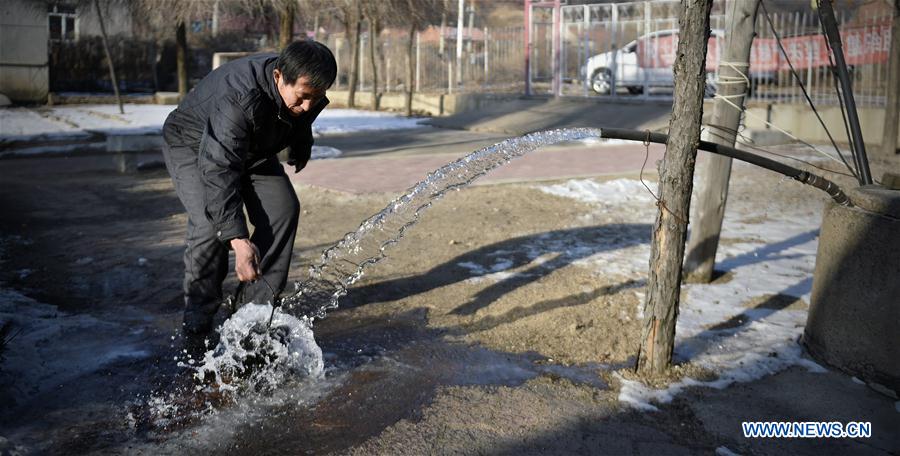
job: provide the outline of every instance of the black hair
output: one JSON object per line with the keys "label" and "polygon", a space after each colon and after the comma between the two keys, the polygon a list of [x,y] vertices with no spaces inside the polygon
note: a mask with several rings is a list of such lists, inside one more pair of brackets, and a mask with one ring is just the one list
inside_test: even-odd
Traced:
{"label": "black hair", "polygon": [[302,76],[308,77],[308,83],[315,89],[328,89],[336,80],[337,66],[334,56],[328,47],[321,43],[313,40],[302,40],[293,42],[283,49],[278,58],[275,67],[281,71],[285,84],[292,85]]}

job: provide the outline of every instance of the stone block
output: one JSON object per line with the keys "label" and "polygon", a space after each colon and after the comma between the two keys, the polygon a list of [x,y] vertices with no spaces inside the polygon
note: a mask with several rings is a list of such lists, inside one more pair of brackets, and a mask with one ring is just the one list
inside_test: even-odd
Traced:
{"label": "stone block", "polygon": [[131,152],[138,151],[161,150],[164,144],[162,136],[158,134],[153,135],[109,135],[106,139],[106,147],[108,152]]}
{"label": "stone block", "polygon": [[803,341],[813,356],[821,361],[863,379],[870,384],[881,385],[900,394],[900,234],[900,192],[876,186],[865,186],[846,192],[856,207],[845,207],[829,202],[824,213],[817,254],[810,308]]}

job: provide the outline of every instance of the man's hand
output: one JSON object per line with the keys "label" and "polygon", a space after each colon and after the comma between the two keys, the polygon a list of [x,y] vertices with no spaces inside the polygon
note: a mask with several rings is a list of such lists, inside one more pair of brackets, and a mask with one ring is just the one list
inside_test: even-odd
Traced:
{"label": "man's hand", "polygon": [[245,238],[241,239],[232,239],[230,242],[231,246],[235,253],[235,271],[239,281],[243,282],[254,281],[262,274],[259,268],[260,261],[258,248],[248,239]]}

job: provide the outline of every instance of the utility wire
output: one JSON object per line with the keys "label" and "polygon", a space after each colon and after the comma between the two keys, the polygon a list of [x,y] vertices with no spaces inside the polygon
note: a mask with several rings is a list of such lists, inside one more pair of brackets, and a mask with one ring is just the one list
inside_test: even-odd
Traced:
{"label": "utility wire", "polygon": [[[795,141],[806,146],[811,149],[836,162],[846,165],[846,162],[839,159],[823,151],[811,143],[805,141],[786,130],[758,116],[747,110],[743,110],[744,116],[755,119],[772,128],[784,134]],[[737,110],[742,110],[742,108],[730,100],[728,96],[721,96],[716,94],[715,98],[721,100],[730,105]],[[854,169],[848,167],[851,173],[854,173]]]}
{"label": "utility wire", "polygon": [[[773,152],[755,145],[740,132],[736,130],[733,130],[729,132],[732,133],[737,137],[739,137],[743,140],[736,143],[740,145],[756,151],[806,164],[811,167],[827,172],[849,177],[854,178],[857,176],[838,170],[835,170],[820,166],[808,161],[788,155]],[[721,139],[728,140],[732,139],[715,132],[711,129],[707,128],[706,133]],[[715,129],[723,129],[723,128],[716,126]],[[710,127],[712,126],[707,125],[704,127]]]}
{"label": "utility wire", "polygon": [[781,52],[785,59],[795,80],[796,80],[810,107],[816,116],[820,124],[824,129],[836,152],[842,162],[854,176],[858,176],[857,171],[853,169],[845,159],[832,135],[828,129],[816,108],[803,83],[799,75],[794,68],[777,32],[772,20],[769,15],[764,1],[760,0],[760,4],[763,10],[764,14]]}

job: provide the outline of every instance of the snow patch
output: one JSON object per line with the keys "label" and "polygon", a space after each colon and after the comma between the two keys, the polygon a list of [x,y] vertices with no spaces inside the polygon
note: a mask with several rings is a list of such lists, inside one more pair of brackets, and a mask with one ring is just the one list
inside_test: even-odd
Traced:
{"label": "snow patch", "polygon": [[311,159],[328,159],[340,157],[343,153],[342,151],[336,148],[328,146],[312,146]]}
{"label": "snow patch", "polygon": [[[599,182],[588,179],[582,180],[570,180],[560,184],[536,187],[541,191],[549,194],[578,200],[587,203],[601,203],[609,205],[636,203],[651,203],[655,200],[640,181],[631,179],[619,179],[603,182]],[[647,184],[652,189],[656,184],[651,182]]]}
{"label": "snow patch", "polygon": [[359,132],[417,128],[424,127],[421,123],[427,118],[409,118],[395,113],[366,111],[350,109],[325,109],[317,118],[313,126],[314,136],[318,136]]}
{"label": "snow patch", "polygon": [[[31,141],[55,139],[89,137],[91,133],[130,135],[160,134],[166,118],[175,107],[170,105],[124,104],[124,114],[120,114],[117,105],[76,105],[45,107],[36,109],[22,108],[0,108],[0,142],[11,141]],[[326,109],[318,116],[313,126],[314,136],[372,131],[417,128],[421,127],[425,118],[409,118],[396,113],[367,111],[348,109]],[[27,154],[41,153],[43,149],[36,147],[27,150]]]}
{"label": "snow patch", "polygon": [[[621,379],[620,400],[642,410],[655,410],[651,402],[665,403],[689,385],[723,388],[735,382],[752,381],[796,365],[802,366],[813,372],[824,372],[825,368],[806,358],[798,340],[805,326],[815,263],[821,209],[759,208],[738,203],[729,205],[722,232],[723,240],[718,251],[716,269],[729,273],[730,279],[711,284],[685,284],[686,296],[680,306],[676,332],[675,359],[691,362],[715,372],[719,378],[709,383],[686,378],[661,390],[652,389],[637,382]],[[623,218],[648,220],[655,212],[654,199],[638,180],[622,179],[604,182],[586,179],[539,187],[541,191],[595,205],[596,212],[612,208]],[[575,248],[591,248],[597,252],[576,262],[582,266],[595,268],[598,273],[646,279],[650,252],[649,244],[639,243],[618,248],[602,249],[580,245]]]}

